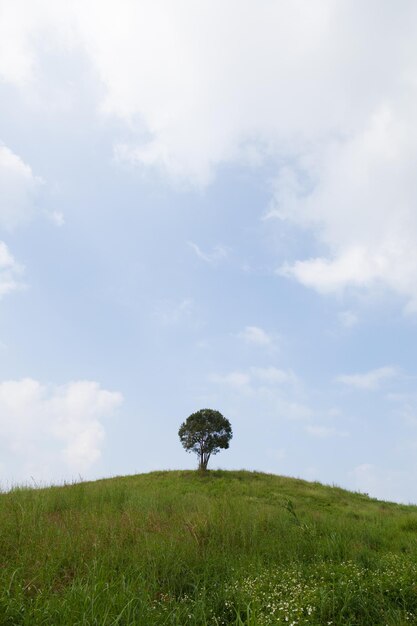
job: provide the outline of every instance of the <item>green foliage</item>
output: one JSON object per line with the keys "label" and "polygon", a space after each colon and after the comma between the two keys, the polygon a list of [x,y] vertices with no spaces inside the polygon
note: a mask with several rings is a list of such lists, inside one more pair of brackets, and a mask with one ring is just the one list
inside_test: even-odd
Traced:
{"label": "green foliage", "polygon": [[53,625],[58,626],[160,626],[264,626],[284,624],[323,626],[371,626],[417,624],[417,533],[415,529],[417,507],[385,503],[340,489],[261,473],[213,471],[208,472],[161,472],[38,490],[20,489],[0,495],[0,625],[21,626]]}
{"label": "green foliage", "polygon": [[194,452],[199,457],[199,469],[205,471],[211,456],[217,454],[220,450],[229,448],[229,443],[232,437],[232,430],[230,422],[218,411],[210,409],[201,409],[188,417],[186,421],[182,423],[178,434],[183,447],[189,452]]}

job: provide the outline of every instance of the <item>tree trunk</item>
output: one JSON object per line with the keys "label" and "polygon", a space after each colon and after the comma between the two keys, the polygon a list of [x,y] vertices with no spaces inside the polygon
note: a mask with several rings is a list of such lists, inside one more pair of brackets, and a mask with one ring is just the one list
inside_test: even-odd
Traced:
{"label": "tree trunk", "polygon": [[211,454],[211,453],[206,452],[205,454],[203,451],[200,453],[199,464],[199,470],[203,472],[207,471],[208,462],[210,458]]}
{"label": "tree trunk", "polygon": [[199,468],[198,466],[199,471],[203,472],[206,470],[206,466],[205,462],[204,455],[203,451],[201,449],[199,460]]}

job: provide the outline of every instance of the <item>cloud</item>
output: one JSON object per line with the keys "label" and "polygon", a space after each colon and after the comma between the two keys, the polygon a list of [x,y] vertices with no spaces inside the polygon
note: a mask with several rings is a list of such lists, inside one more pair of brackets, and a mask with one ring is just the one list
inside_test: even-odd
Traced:
{"label": "cloud", "polygon": [[214,247],[213,251],[210,253],[204,253],[196,243],[190,241],[188,244],[199,258],[209,264],[215,265],[226,258],[228,254],[228,250],[226,247],[218,245]]}
{"label": "cloud", "polygon": [[32,169],[22,159],[6,146],[0,144],[0,192],[1,196],[0,209],[0,226],[10,230],[23,223],[28,221],[34,213],[36,196],[42,183],[41,179],[33,174]]}
{"label": "cloud", "polygon": [[386,366],[384,367],[378,368],[362,374],[358,374],[342,375],[338,376],[336,380],[341,383],[361,389],[372,390],[377,389],[380,385],[382,381],[398,376],[398,372],[397,368],[390,366]]}
{"label": "cloud", "polygon": [[377,276],[379,272],[383,272],[385,268],[381,264],[385,262],[382,258],[372,259],[367,258],[367,251],[355,247],[334,261],[324,258],[316,258],[303,261],[297,261],[293,265],[285,264],[278,270],[278,274],[288,277],[293,277],[305,286],[313,288],[322,294],[326,294],[343,291],[346,286],[364,287]]}
{"label": "cloud", "polygon": [[283,400],[282,403],[282,407],[284,414],[287,419],[298,421],[306,421],[314,417],[315,411],[309,406],[300,402],[291,400],[287,401]]}
{"label": "cloud", "polygon": [[[299,225],[313,230],[327,255],[284,264],[278,271],[283,275],[294,278],[302,284],[323,294],[341,293],[350,290],[373,290],[385,287],[406,299],[406,311],[417,312],[417,186],[413,172],[413,164],[417,157],[417,134],[414,127],[414,108],[417,97],[410,88],[407,94],[381,106],[348,137],[335,142],[311,166],[307,166],[303,176],[314,176],[316,180],[309,192],[282,190],[289,203],[280,216]],[[286,186],[284,180],[278,187]]]}
{"label": "cloud", "polygon": [[6,82],[10,82],[17,85],[23,85],[29,80],[33,72],[34,66],[33,54],[29,39],[29,34],[26,21],[21,12],[22,4],[18,2],[14,3],[2,3],[0,10],[0,79]]}
{"label": "cloud", "polygon": [[[114,1],[85,0],[69,4],[61,0],[36,0],[28,6],[23,0],[3,0],[2,9],[4,60],[2,67],[4,80],[20,84],[31,81],[42,71],[42,52],[39,37],[53,50],[77,46],[83,50],[102,85],[101,111],[119,117],[138,133],[120,147],[126,157],[145,164],[155,164],[174,176],[182,176],[203,182],[209,180],[217,164],[255,154],[262,158],[271,151],[301,153],[314,141],[323,140],[360,122],[398,78],[398,68],[409,56],[409,49],[403,43],[414,36],[409,21],[415,9],[410,1],[392,21],[393,9],[387,1],[379,6],[379,28],[375,28],[373,5],[361,9],[361,26],[358,30],[356,10],[346,5],[320,0],[313,5],[307,0],[255,4],[248,0],[227,2],[203,0],[191,10],[186,0],[127,0],[121,4]],[[373,46],[369,45],[369,25],[373,25]],[[373,69],[373,82],[367,79]],[[295,142],[289,149],[289,138]]]}
{"label": "cloud", "polygon": [[31,89],[42,74],[42,55],[45,51],[50,53],[54,49],[68,49],[80,40],[75,31],[74,12],[75,4],[71,7],[63,0],[34,0],[29,4],[24,0],[3,0],[0,6],[0,82],[10,83],[21,89],[27,88]]}
{"label": "cloud", "polygon": [[23,88],[41,75],[43,51],[75,50],[86,58],[99,83],[98,108],[103,117],[119,118],[126,130],[115,142],[116,157],[143,168],[154,167],[173,181],[205,186],[212,180],[219,165],[232,162],[254,165],[271,164],[276,170],[274,196],[268,214],[311,231],[321,251],[310,258],[288,259],[279,272],[324,295],[352,290],[371,290],[384,286],[406,300],[406,310],[417,313],[417,183],[414,170],[417,154],[417,131],[415,126],[417,58],[414,27],[417,8],[413,0],[404,0],[399,8],[386,0],[377,4],[371,1],[358,9],[356,3],[305,0],[256,3],[245,0],[202,0],[193,8],[184,0],[128,0],[124,2],[89,0],[67,3],[62,0],[2,0],[0,23],[0,77]]}
{"label": "cloud", "polygon": [[[36,202],[39,191],[43,183],[42,179],[34,174],[30,166],[26,163],[6,145],[0,143],[0,228],[11,230],[29,221],[36,212]],[[23,266],[16,261],[13,257],[4,241],[0,241],[0,298],[9,293],[24,287],[21,278],[23,271]],[[50,217],[57,223],[57,214]]]}
{"label": "cloud", "polygon": [[23,267],[17,263],[9,251],[7,246],[4,242],[0,241],[0,298],[9,293],[16,290],[22,289],[24,286],[21,280],[21,276],[23,273]]}
{"label": "cloud", "polygon": [[193,317],[195,310],[195,301],[191,298],[185,298],[180,301],[163,300],[158,303],[155,309],[155,319],[161,324],[167,326],[177,325],[187,320],[190,321]]}
{"label": "cloud", "polygon": [[341,311],[338,316],[340,323],[346,328],[351,328],[357,324],[359,320],[358,316],[356,314],[349,310],[344,310],[346,311]]}
{"label": "cloud", "polygon": [[247,371],[234,371],[223,375],[213,374],[210,378],[211,382],[217,383],[241,390],[254,391],[261,386],[278,386],[295,382],[296,378],[293,372],[283,370],[272,366],[266,368],[252,367]]}
{"label": "cloud", "polygon": [[345,431],[340,431],[332,427],[328,427],[320,425],[309,425],[304,429],[307,433],[314,437],[320,438],[337,437],[347,437],[348,433]]}
{"label": "cloud", "polygon": [[89,470],[100,457],[105,431],[102,419],[113,413],[123,400],[122,395],[117,392],[111,392],[101,388],[97,382],[89,381],[76,381],[60,386],[48,386],[29,378],[0,382],[0,416],[2,459],[7,459],[7,475],[16,480],[26,480],[33,476],[41,479],[52,478],[57,480]]}
{"label": "cloud", "polygon": [[302,397],[295,385],[296,379],[293,372],[272,367],[251,367],[244,370],[236,370],[223,373],[215,373],[209,376],[209,381],[214,386],[210,396],[210,402],[219,406],[229,406],[229,411],[246,414],[251,412],[263,418],[271,419],[273,423],[282,419],[302,423],[311,419],[314,414],[311,408],[302,401]]}
{"label": "cloud", "polygon": [[240,333],[239,333],[238,337],[244,340],[248,344],[258,346],[271,346],[273,343],[273,337],[260,327],[254,326],[246,326],[244,330]]}
{"label": "cloud", "polygon": [[[316,412],[309,406],[303,402],[299,388],[295,389],[296,376],[291,372],[272,367],[265,368],[251,367],[244,371],[237,370],[222,374],[213,374],[208,378],[211,383],[218,386],[215,397],[210,396],[210,401],[231,406],[236,412],[252,410],[256,414],[267,416],[274,421],[282,419],[303,423],[308,422],[314,417]],[[243,405],[239,410],[239,404]]]}
{"label": "cloud", "polygon": [[250,375],[243,372],[235,371],[224,375],[214,374],[210,376],[210,382],[216,383],[228,386],[233,388],[242,390],[249,388],[250,380]]}
{"label": "cloud", "polygon": [[55,210],[50,213],[47,214],[49,218],[56,226],[61,227],[65,224],[65,218],[64,214],[60,211]]}
{"label": "cloud", "polygon": [[252,376],[262,384],[277,385],[292,383],[296,382],[296,378],[292,371],[287,371],[271,366],[270,367],[264,368],[254,367],[250,368],[250,372]]}

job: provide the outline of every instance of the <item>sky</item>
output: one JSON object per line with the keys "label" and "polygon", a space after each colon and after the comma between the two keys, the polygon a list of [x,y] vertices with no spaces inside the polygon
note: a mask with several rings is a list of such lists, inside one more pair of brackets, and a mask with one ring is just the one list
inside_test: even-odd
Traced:
{"label": "sky", "polygon": [[201,408],[216,408],[231,421],[234,435],[229,449],[210,459],[212,468],[259,470],[333,484],[397,502],[417,502],[417,124],[417,4],[412,0],[227,0],[0,0],[0,447],[0,486],[41,485],[166,469],[195,468],[198,459],[182,450],[177,430],[188,415]]}

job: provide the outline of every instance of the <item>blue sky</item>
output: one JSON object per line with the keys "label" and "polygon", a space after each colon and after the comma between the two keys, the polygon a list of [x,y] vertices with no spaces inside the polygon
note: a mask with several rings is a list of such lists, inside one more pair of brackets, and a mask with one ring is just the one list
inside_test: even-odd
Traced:
{"label": "blue sky", "polygon": [[400,502],[417,502],[417,370],[415,365],[417,318],[417,204],[416,161],[417,49],[414,42],[417,11],[414,2],[281,1],[112,1],[0,0],[0,474],[3,487],[22,482],[50,483],[196,465],[196,459],[181,448],[177,433],[183,419],[204,406],[220,410],[232,423],[234,434],[230,449],[213,458],[212,467],[255,469],[330,483]]}

